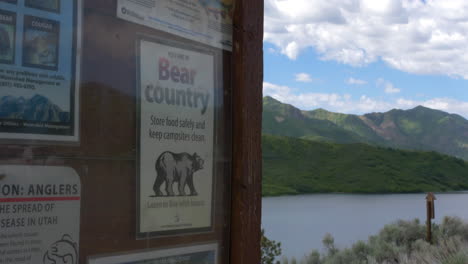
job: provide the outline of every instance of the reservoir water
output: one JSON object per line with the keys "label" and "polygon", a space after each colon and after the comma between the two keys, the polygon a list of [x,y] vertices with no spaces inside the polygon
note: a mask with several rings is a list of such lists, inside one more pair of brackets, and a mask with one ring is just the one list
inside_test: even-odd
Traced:
{"label": "reservoir water", "polygon": [[[335,239],[335,243],[339,248],[347,247],[359,240],[366,240],[371,235],[377,234],[382,227],[399,219],[409,220],[419,218],[424,224],[426,215],[425,194],[360,195],[346,194],[318,194],[312,195],[273,197],[263,198],[262,225],[268,238],[281,242],[284,256],[301,258],[313,249],[323,250],[322,239],[326,233],[332,234]],[[468,192],[452,193],[436,194],[437,199],[435,205],[436,223],[440,223],[444,216],[457,216],[468,221]]]}

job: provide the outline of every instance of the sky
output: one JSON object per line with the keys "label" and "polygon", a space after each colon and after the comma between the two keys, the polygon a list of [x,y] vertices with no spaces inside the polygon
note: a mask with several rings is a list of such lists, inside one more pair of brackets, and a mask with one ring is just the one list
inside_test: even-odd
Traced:
{"label": "sky", "polygon": [[263,88],[264,96],[268,95],[304,110],[323,108],[330,111],[357,114],[387,111],[393,109],[410,109],[419,105],[461,115],[468,119],[468,1],[463,0],[287,0],[265,0],[264,49],[264,79]]}

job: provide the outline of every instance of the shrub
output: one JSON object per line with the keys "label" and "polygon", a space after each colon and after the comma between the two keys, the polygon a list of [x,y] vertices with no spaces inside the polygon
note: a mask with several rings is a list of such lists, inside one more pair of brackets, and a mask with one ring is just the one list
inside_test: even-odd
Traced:
{"label": "shrub", "polygon": [[302,261],[303,263],[310,264],[321,264],[320,255],[320,254],[317,250],[313,250],[309,256],[304,258],[306,259]]}
{"label": "shrub", "polygon": [[468,241],[468,224],[464,222],[460,218],[456,217],[444,217],[442,222],[439,228],[438,227],[439,235],[443,237],[441,238],[446,238],[455,236],[459,236],[463,239],[467,241]]}
{"label": "shrub", "polygon": [[338,250],[335,246],[334,241],[334,237],[329,233],[327,233],[322,240],[322,242],[324,246],[327,251],[329,256],[332,256],[338,252]]}
{"label": "shrub", "polygon": [[280,256],[281,254],[281,243],[267,238],[263,229],[262,228],[261,235],[261,264],[274,264],[275,262],[276,257]]}
{"label": "shrub", "polygon": [[[410,264],[468,264],[468,224],[459,218],[455,217],[445,217],[440,225],[433,225],[433,243],[432,245],[425,241],[425,225],[421,224],[419,220],[407,221],[399,220],[392,224],[385,226],[376,236],[371,236],[367,242],[359,241],[352,245],[351,248],[340,249],[336,248],[333,236],[330,233],[325,235],[322,242],[326,250],[325,254],[320,254],[317,250],[313,250],[310,254],[301,260],[301,264]],[[288,264],[287,258],[283,259],[282,264]]]}

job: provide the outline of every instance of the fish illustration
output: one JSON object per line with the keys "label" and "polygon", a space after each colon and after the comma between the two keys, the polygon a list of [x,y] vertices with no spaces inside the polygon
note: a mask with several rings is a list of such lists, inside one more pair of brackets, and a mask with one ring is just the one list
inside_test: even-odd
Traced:
{"label": "fish illustration", "polygon": [[69,235],[64,235],[61,240],[58,241],[51,245],[49,249],[45,253],[43,257],[43,264],[78,264],[78,254],[77,245]]}

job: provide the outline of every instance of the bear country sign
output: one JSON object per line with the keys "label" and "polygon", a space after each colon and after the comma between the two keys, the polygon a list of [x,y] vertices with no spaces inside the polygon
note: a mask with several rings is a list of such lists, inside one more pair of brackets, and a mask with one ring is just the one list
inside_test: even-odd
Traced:
{"label": "bear country sign", "polygon": [[137,232],[140,238],[151,236],[193,232],[210,231],[212,224],[213,174],[214,165],[213,158],[214,126],[215,76],[214,55],[207,50],[185,47],[175,42],[168,43],[158,39],[140,38],[139,43],[139,100],[137,112],[139,123],[138,154],[139,218]]}
{"label": "bear country sign", "polygon": [[78,252],[80,224],[80,204],[81,186],[79,177],[73,169],[64,167],[26,166],[10,166],[0,165],[0,263],[9,263],[13,264],[26,263],[44,264],[63,263],[78,264]]}

